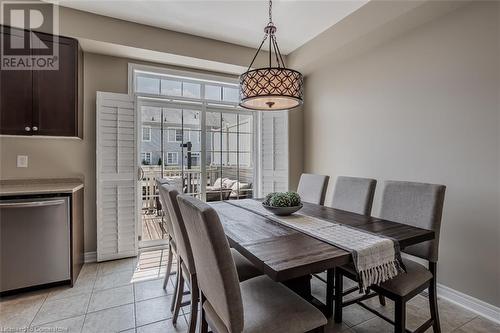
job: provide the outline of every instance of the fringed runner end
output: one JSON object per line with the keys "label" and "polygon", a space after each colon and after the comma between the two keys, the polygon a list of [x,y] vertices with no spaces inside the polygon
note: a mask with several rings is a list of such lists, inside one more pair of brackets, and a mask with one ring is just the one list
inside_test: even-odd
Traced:
{"label": "fringed runner end", "polygon": [[389,262],[364,270],[358,272],[359,277],[359,281],[360,293],[365,293],[370,286],[374,285],[378,285],[384,282],[397,276],[402,270],[400,263],[396,260]]}

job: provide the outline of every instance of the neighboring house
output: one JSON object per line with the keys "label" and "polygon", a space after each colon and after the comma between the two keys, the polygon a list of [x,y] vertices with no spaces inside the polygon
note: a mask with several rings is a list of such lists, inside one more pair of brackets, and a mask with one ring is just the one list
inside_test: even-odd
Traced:
{"label": "neighboring house", "polygon": [[[182,156],[184,152],[184,164],[187,165],[187,148],[180,146],[184,143],[191,142],[191,162],[192,166],[199,166],[201,161],[200,159],[201,143],[201,130],[195,129],[184,126],[184,130],[174,124],[168,124],[164,123],[163,140],[164,159],[163,164],[168,167],[180,167],[182,164]],[[141,160],[143,165],[161,165],[161,124],[152,122],[143,123],[142,129]]]}
{"label": "neighboring house", "polygon": [[[141,161],[143,165],[159,165],[163,164],[168,167],[176,168],[180,168],[184,159],[184,165],[187,165],[187,147],[182,148],[181,144],[191,142],[191,162],[192,166],[199,166],[201,161],[200,150],[201,152],[201,132],[198,117],[198,112],[184,112],[184,119],[182,119],[181,110],[172,110],[156,108],[143,108],[142,120],[141,139]],[[163,130],[163,141],[164,161],[161,161],[162,157],[162,147],[161,143],[162,139],[162,128]],[[163,124],[161,122],[162,114],[164,119]]]}
{"label": "neighboring house", "polygon": [[[162,165],[173,168],[181,168],[182,164],[187,167],[187,147],[182,148],[181,144],[191,142],[191,166],[196,167],[200,166],[201,160],[201,134],[199,112],[195,111],[185,111],[165,109],[151,107],[147,107],[142,110],[141,149],[141,159],[142,165]],[[228,115],[223,122],[222,133],[220,126],[207,126],[206,145],[207,150],[206,159],[207,166],[235,166],[239,163],[240,167],[251,167],[253,145],[252,122],[248,121],[241,122],[239,126],[240,133],[237,133],[236,119]],[[162,161],[162,150],[161,139],[163,127],[163,150],[164,161]],[[164,122],[160,123],[162,115]],[[209,116],[217,117],[213,113]],[[208,119],[207,123],[213,121]]]}

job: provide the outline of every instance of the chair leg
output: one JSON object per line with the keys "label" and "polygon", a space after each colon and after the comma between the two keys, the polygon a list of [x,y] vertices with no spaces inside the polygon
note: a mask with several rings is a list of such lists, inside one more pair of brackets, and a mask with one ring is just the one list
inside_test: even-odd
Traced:
{"label": "chair leg", "polygon": [[386,301],[385,296],[379,294],[378,296],[380,305],[385,306],[386,306]]}
{"label": "chair leg", "polygon": [[189,333],[195,333],[196,331],[196,326],[198,314],[199,292],[196,275],[192,275],[190,276],[191,294],[191,299],[190,303],[191,307],[190,312]]}
{"label": "chair leg", "polygon": [[208,324],[206,320],[206,315],[204,310],[203,309],[203,304],[205,301],[205,295],[204,297],[203,292],[200,291],[200,305],[201,309],[200,328],[200,333],[208,333]]}
{"label": "chair leg", "polygon": [[173,295],[171,303],[170,312],[173,312],[176,302],[176,296],[178,292],[179,284],[179,276],[182,275],[180,271],[180,264],[178,259],[178,266],[179,268],[177,269],[176,280],[175,282]]}
{"label": "chair leg", "polygon": [[402,300],[397,300],[395,303],[395,328],[394,332],[397,333],[405,333],[406,331],[406,302]]}
{"label": "chair leg", "polygon": [[429,289],[429,301],[431,317],[433,320],[433,332],[435,333],[439,333],[441,332],[439,315],[438,310],[437,295],[437,291],[436,282],[437,284],[436,275],[436,268],[431,268],[431,272],[432,272],[434,277],[433,278],[430,283]]}
{"label": "chair leg", "polygon": [[172,247],[170,242],[169,240],[168,250],[167,265],[166,269],[166,273],[163,285],[163,289],[166,289],[167,287],[167,286],[171,272],[173,257]]}
{"label": "chair leg", "polygon": [[184,285],[184,278],[183,276],[181,263],[179,261],[178,265],[179,264],[177,271],[178,276],[178,280],[179,282],[177,288],[177,292],[175,296],[175,303],[172,320],[172,323],[175,327],[181,306],[183,297]]}
{"label": "chair leg", "polygon": [[342,313],[343,291],[343,276],[338,268],[335,271],[335,297],[334,320],[335,323],[341,323],[342,321]]}

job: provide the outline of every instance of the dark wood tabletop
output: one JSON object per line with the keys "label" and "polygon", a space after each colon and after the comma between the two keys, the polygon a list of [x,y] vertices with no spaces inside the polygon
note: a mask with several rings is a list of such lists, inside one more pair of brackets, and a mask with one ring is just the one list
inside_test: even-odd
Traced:
{"label": "dark wood tabletop", "polygon": [[[230,244],[263,272],[275,281],[282,282],[327,270],[351,262],[351,256],[349,252],[282,225],[270,219],[226,202],[216,202],[210,204],[217,212],[223,225]],[[333,222],[347,225],[381,235],[391,237],[399,242],[401,248],[434,239],[434,232],[400,223],[393,222],[313,204],[305,203],[300,213],[310,216]]]}

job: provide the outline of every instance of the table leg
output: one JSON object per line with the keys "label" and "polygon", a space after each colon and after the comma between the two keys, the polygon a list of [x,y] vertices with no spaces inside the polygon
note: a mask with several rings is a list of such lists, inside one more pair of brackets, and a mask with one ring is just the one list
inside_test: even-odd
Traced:
{"label": "table leg", "polygon": [[333,268],[327,270],[326,289],[326,304],[325,315],[328,319],[329,318],[333,315],[334,293],[335,277],[335,269]]}
{"label": "table leg", "polygon": [[334,289],[335,269],[333,268],[328,270],[327,269],[326,300],[326,304],[321,301],[313,296],[311,292],[311,280],[312,276],[307,276],[296,278],[284,282],[282,283],[292,290],[300,296],[310,302],[319,309],[321,310],[324,315],[328,318],[332,317],[333,313],[334,295]]}
{"label": "table leg", "polygon": [[311,276],[309,275],[305,276],[296,278],[283,282],[284,286],[285,285],[296,293],[303,298],[309,301],[312,299],[311,286]]}
{"label": "table leg", "polygon": [[335,273],[335,308],[334,319],[335,323],[341,323],[342,321],[342,313],[343,291],[343,277],[339,270],[338,269]]}

